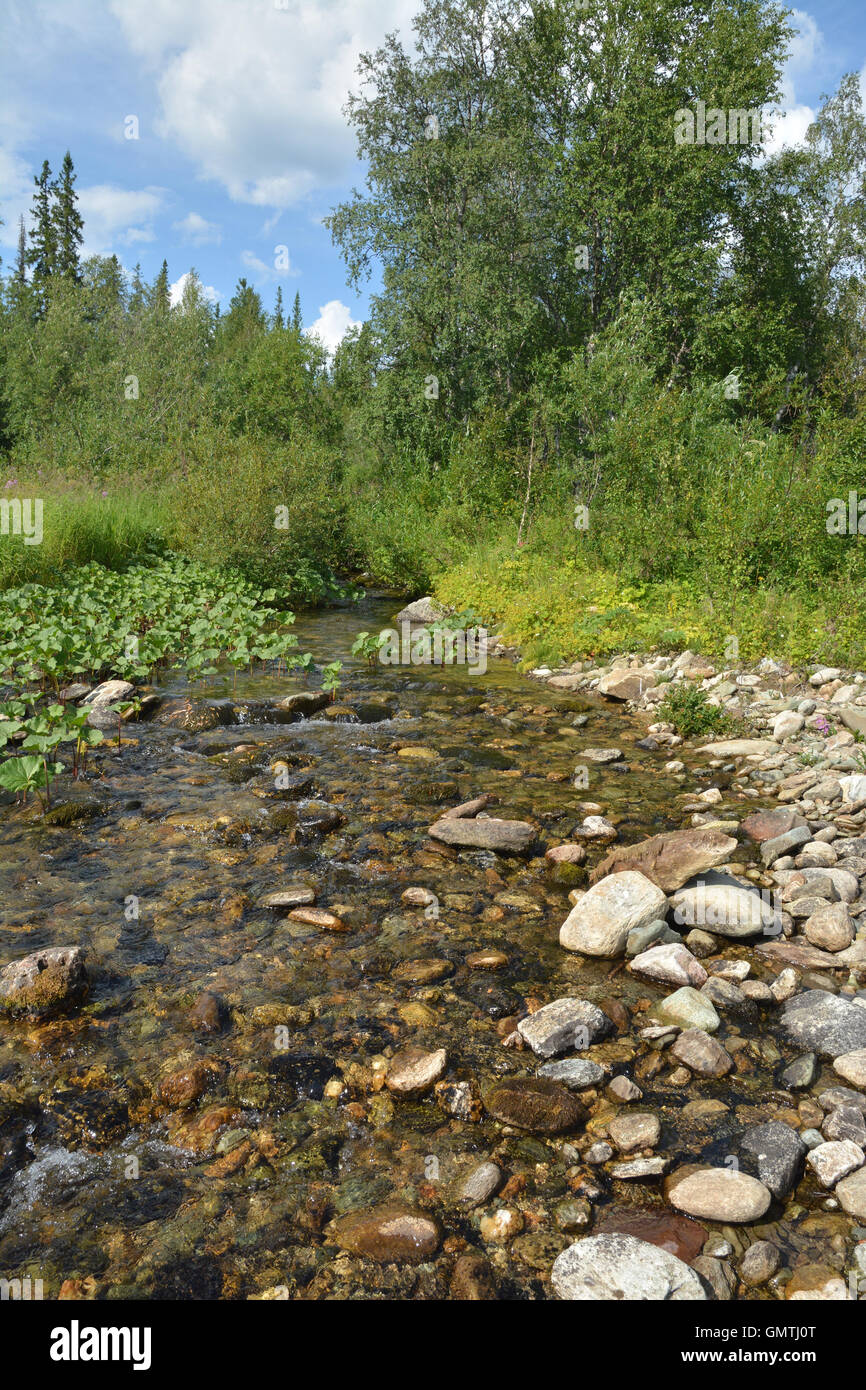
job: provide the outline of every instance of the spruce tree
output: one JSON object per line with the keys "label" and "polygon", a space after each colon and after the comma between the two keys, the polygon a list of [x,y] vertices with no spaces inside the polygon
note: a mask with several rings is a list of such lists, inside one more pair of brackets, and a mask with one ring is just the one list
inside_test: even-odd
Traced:
{"label": "spruce tree", "polygon": [[303,325],[299,292],[296,292],[293,304],[291,327],[295,333],[300,334]]}
{"label": "spruce tree", "polygon": [[273,327],[281,330],[284,326],[283,311],[282,288],[278,285],[273,320]]}
{"label": "spruce tree", "polygon": [[83,238],[83,220],[78,210],[74,168],[71,155],[68,150],[64,157],[60,173],[54,187],[54,199],[53,218],[57,273],[75,278],[79,276],[79,253]]}
{"label": "spruce tree", "polygon": [[170,309],[170,288],[167,261],[164,259],[161,267],[153,283],[150,293],[150,306],[157,313],[167,315]]}
{"label": "spruce tree", "polygon": [[16,282],[20,285],[26,284],[27,256],[27,237],[23,214],[19,219],[19,226],[16,258],[14,276]]}
{"label": "spruce tree", "polygon": [[56,229],[52,211],[53,188],[49,163],[45,160],[39,175],[34,177],[35,190],[32,203],[33,226],[30,237],[30,247],[26,260],[33,270],[33,280],[36,285],[46,282],[57,269],[57,254]]}

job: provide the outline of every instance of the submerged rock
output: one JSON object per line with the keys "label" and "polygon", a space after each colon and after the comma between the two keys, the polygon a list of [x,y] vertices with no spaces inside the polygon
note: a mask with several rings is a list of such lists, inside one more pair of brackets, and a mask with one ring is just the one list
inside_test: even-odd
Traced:
{"label": "submerged rock", "polygon": [[0,973],[0,1013],[47,1018],[67,1012],[84,1001],[89,989],[89,980],[85,965],[85,953],[80,946],[45,947],[9,964]]}
{"label": "submerged rock", "polygon": [[364,1211],[354,1211],[333,1221],[328,1233],[340,1247],[355,1255],[371,1259],[380,1263],[418,1263],[430,1259],[438,1250],[441,1240],[441,1231],[437,1221],[428,1215],[401,1204],[387,1204]]}
{"label": "submerged rock", "polygon": [[535,829],[525,822],[483,817],[473,819],[455,818],[441,819],[430,827],[428,833],[435,840],[454,847],[487,849],[506,854],[524,854],[536,839]]}
{"label": "submerged rock", "polygon": [[484,1106],[493,1117],[508,1125],[538,1133],[555,1134],[577,1127],[586,1117],[585,1107],[566,1087],[541,1077],[512,1077],[496,1082],[484,1095]]}

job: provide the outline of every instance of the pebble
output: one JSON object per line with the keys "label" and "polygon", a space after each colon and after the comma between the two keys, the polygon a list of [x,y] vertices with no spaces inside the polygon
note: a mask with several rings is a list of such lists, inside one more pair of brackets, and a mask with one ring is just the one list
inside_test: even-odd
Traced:
{"label": "pebble", "polygon": [[457,1196],[459,1202],[469,1208],[483,1205],[492,1197],[501,1185],[504,1177],[501,1169],[492,1160],[477,1166],[463,1179],[459,1186]]}
{"label": "pebble", "polygon": [[385,1076],[385,1084],[391,1092],[406,1096],[420,1095],[431,1088],[440,1078],[446,1069],[447,1057],[445,1049],[439,1049],[431,1052],[415,1047],[409,1047],[399,1052],[392,1058]]}
{"label": "pebble", "polygon": [[655,1005],[651,1012],[654,1019],[663,1024],[673,1024],[682,1029],[700,1029],[709,1033],[715,1032],[720,1025],[719,1016],[711,1001],[693,987],[687,986],[678,990]]}
{"label": "pebble", "polygon": [[598,1085],[605,1077],[605,1069],[597,1063],[587,1059],[571,1058],[546,1063],[538,1068],[538,1076],[562,1083],[572,1090],[580,1090]]}
{"label": "pebble", "polygon": [[781,1262],[781,1257],[778,1249],[768,1241],[758,1241],[751,1244],[743,1256],[740,1266],[740,1276],[744,1283],[752,1287],[759,1287],[767,1283],[778,1270]]}
{"label": "pebble", "polygon": [[678,985],[691,985],[699,989],[707,980],[707,971],[683,944],[670,944],[654,946],[638,955],[629,963],[628,969],[634,973],[669,984]]}
{"label": "pebble", "polygon": [[629,1103],[642,1099],[643,1091],[629,1078],[622,1074],[613,1078],[607,1088],[607,1094],[611,1099],[623,1103]]}
{"label": "pebble", "polygon": [[417,1263],[431,1258],[437,1251],[441,1242],[441,1233],[438,1223],[428,1215],[399,1204],[387,1204],[371,1209],[351,1212],[331,1222],[328,1232],[340,1247],[353,1254],[371,1259],[380,1263]]}
{"label": "pebble", "polygon": [[672,1054],[693,1072],[700,1076],[717,1078],[725,1075],[734,1067],[733,1059],[722,1045],[702,1029],[692,1028],[681,1032],[671,1047]]}

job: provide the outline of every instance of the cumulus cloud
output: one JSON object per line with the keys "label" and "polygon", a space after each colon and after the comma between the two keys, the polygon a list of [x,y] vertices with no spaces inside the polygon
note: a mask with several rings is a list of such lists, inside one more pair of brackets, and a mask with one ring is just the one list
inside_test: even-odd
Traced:
{"label": "cumulus cloud", "polygon": [[234,200],[273,208],[290,206],[316,187],[334,186],[349,173],[355,142],[341,114],[360,52],[377,47],[386,32],[398,27],[408,42],[416,0],[287,0],[284,9],[272,0],[257,0],[240,8],[233,0],[149,0],[144,23],[140,0],[111,0],[111,7],[132,50],[154,69],[160,104],[158,132],[194,162],[201,176],[219,182]]}
{"label": "cumulus cloud", "polygon": [[[169,290],[171,307],[177,306],[182,300],[186,285],[195,272],[191,270],[180,276],[178,280],[171,284]],[[211,303],[216,303],[223,297],[214,287],[202,285],[202,292],[206,300]]]}
{"label": "cumulus cloud", "polygon": [[166,190],[156,187],[134,190],[122,189],[108,183],[79,189],[79,208],[85,224],[85,238],[84,255],[105,254],[111,252],[117,244],[127,246],[155,240],[153,221],[162,208],[166,197]]}
{"label": "cumulus cloud", "polygon": [[218,224],[210,222],[192,210],[186,217],[173,224],[173,229],[181,233],[184,240],[196,245],[213,244],[219,244],[222,240],[222,231]]}
{"label": "cumulus cloud", "polygon": [[360,326],[360,321],[353,320],[349,308],[338,299],[334,299],[319,307],[319,316],[307,331],[312,335],[318,337],[329,353],[333,352],[346,333],[352,328]]}

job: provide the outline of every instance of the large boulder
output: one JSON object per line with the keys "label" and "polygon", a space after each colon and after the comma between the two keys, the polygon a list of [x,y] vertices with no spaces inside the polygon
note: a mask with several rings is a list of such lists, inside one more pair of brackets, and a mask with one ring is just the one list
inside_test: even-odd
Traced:
{"label": "large boulder", "polygon": [[590,883],[599,883],[605,876],[631,870],[640,872],[666,894],[672,893],[693,877],[719,865],[729,858],[737,844],[736,839],[718,830],[698,827],[663,833],[636,844],[615,849],[602,859],[591,874]]}
{"label": "large boulder", "polygon": [[445,609],[430,596],[425,596],[410,603],[400,610],[396,616],[396,622],[401,623],[406,622],[411,624],[426,625],[441,622],[447,615]]}
{"label": "large boulder", "polygon": [[613,958],[624,954],[628,936],[634,929],[647,926],[665,913],[667,902],[664,892],[641,873],[630,870],[611,874],[588,890],[572,910],[560,929],[560,944],[567,949],[592,956]]}
{"label": "large boulder", "polygon": [[12,1015],[27,1015],[46,1018],[67,1012],[85,999],[89,988],[84,951],[78,946],[44,948],[6,966],[0,973],[0,1011]]}
{"label": "large boulder", "polygon": [[657,672],[644,668],[624,670],[615,670],[599,679],[597,687],[598,693],[610,700],[619,702],[639,700],[647,690],[657,685]]}

